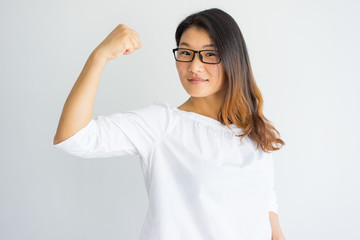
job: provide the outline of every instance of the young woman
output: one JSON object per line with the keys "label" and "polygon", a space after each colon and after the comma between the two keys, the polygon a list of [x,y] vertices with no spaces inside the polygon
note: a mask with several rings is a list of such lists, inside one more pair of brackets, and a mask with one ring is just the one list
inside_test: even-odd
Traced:
{"label": "young woman", "polygon": [[139,156],[149,199],[149,207],[139,239],[154,240],[240,240],[256,240],[285,239],[279,224],[277,199],[274,189],[274,176],[272,151],[278,150],[285,143],[278,137],[279,133],[262,114],[263,99],[252,74],[249,58],[242,34],[237,24],[231,16],[220,9],[212,8],[190,15],[179,24],[175,35],[177,47],[173,51],[180,80],[185,90],[191,97],[179,107],[174,107],[164,101],[158,100],[147,107],[100,117],[93,119],[93,105],[101,74],[107,62],[120,56],[130,54],[141,47],[138,33],[124,25],[118,25],[96,49],[92,52],[65,103],[54,140],[54,146],[76,156],[87,158],[101,158],[133,154]]}

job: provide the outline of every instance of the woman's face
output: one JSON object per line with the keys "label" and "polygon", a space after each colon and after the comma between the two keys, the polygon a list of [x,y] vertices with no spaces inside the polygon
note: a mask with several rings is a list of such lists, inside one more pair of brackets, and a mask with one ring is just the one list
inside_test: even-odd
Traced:
{"label": "woman's face", "polygon": [[[199,55],[196,52],[194,58],[192,62],[182,62],[176,61],[176,65],[178,72],[182,85],[188,94],[193,97],[206,97],[210,96],[221,97],[220,95],[223,84],[224,73],[222,63],[216,64],[208,64],[201,62]],[[213,44],[213,43],[209,35],[205,30],[199,29],[195,27],[190,27],[184,31],[181,37],[178,48],[186,48],[198,51],[199,50],[215,50],[214,46],[207,46]],[[191,81],[192,78],[201,78],[207,81]]]}

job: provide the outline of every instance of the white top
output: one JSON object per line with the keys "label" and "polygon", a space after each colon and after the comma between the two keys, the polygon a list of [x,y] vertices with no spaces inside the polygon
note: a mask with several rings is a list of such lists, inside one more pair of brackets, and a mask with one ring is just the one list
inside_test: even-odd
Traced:
{"label": "white top", "polygon": [[196,113],[181,110],[161,100],[156,100],[151,106],[105,116],[101,115],[71,137],[54,146],[72,155],[84,158],[104,158],[130,154],[139,156],[149,199],[148,211],[139,238],[141,240],[230,240],[271,240],[271,229],[269,219],[269,210],[278,214],[277,198],[273,188],[274,182],[274,174],[272,153],[267,153],[259,149],[255,150],[256,144],[246,136],[242,142],[235,135],[243,131],[231,123],[232,130],[215,119]]}

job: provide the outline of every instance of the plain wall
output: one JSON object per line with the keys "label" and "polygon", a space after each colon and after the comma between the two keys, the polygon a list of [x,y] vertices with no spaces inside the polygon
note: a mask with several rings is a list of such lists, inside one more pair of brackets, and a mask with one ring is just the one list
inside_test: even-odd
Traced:
{"label": "plain wall", "polygon": [[359,140],[359,64],[359,23],[360,1],[309,0],[299,1],[228,1],[194,1],[190,0],[176,1],[84,1],[44,1],[0,1],[0,77],[1,81],[0,100],[1,115],[0,146],[0,240],[54,240],[137,239],[144,219],[148,202],[138,157],[134,156],[102,159],[80,159],[53,148],[52,143],[64,103],[91,52],[120,22],[139,32],[143,47],[128,56],[122,56],[108,63],[101,78],[94,108],[94,118],[101,114],[109,114],[147,106],[160,98],[175,106],[181,105],[188,97],[179,80],[171,49],[175,47],[175,30],[178,23],[190,13],[212,7],[218,7],[232,15],[239,25],[246,42],[254,75],[264,98],[264,114],[275,125],[286,145],[274,154],[275,166],[275,189],[278,196],[280,223],[287,240],[360,239],[359,224],[360,209]]}

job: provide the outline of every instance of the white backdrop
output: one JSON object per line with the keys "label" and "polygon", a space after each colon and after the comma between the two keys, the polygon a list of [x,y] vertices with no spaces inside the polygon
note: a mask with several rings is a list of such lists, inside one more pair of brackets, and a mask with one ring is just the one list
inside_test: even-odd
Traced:
{"label": "white backdrop", "polygon": [[118,24],[122,23],[139,32],[143,47],[132,54],[109,62],[102,75],[95,103],[94,118],[101,114],[108,114],[148,106],[157,99],[164,100],[175,106],[181,105],[188,97],[179,80],[171,50],[175,45],[175,30],[178,23],[186,16],[196,11],[216,6],[231,14],[238,23],[246,41],[255,78],[263,94],[265,116],[272,121],[286,143],[284,148],[274,153],[275,167],[275,189],[278,195],[280,224],[288,240],[348,239],[360,239],[360,214],[359,133],[359,82],[360,68],[359,1],[311,0],[296,1],[280,0],[228,1],[195,1],[191,0],[173,1],[104,1],[74,0],[48,1],[2,0],[0,4],[0,77],[1,81],[0,100],[1,113],[0,154],[0,240],[54,240],[137,239],[147,208],[147,198],[139,161],[136,156],[101,159],[82,159],[71,156],[54,148],[52,144],[63,105],[90,53]]}

